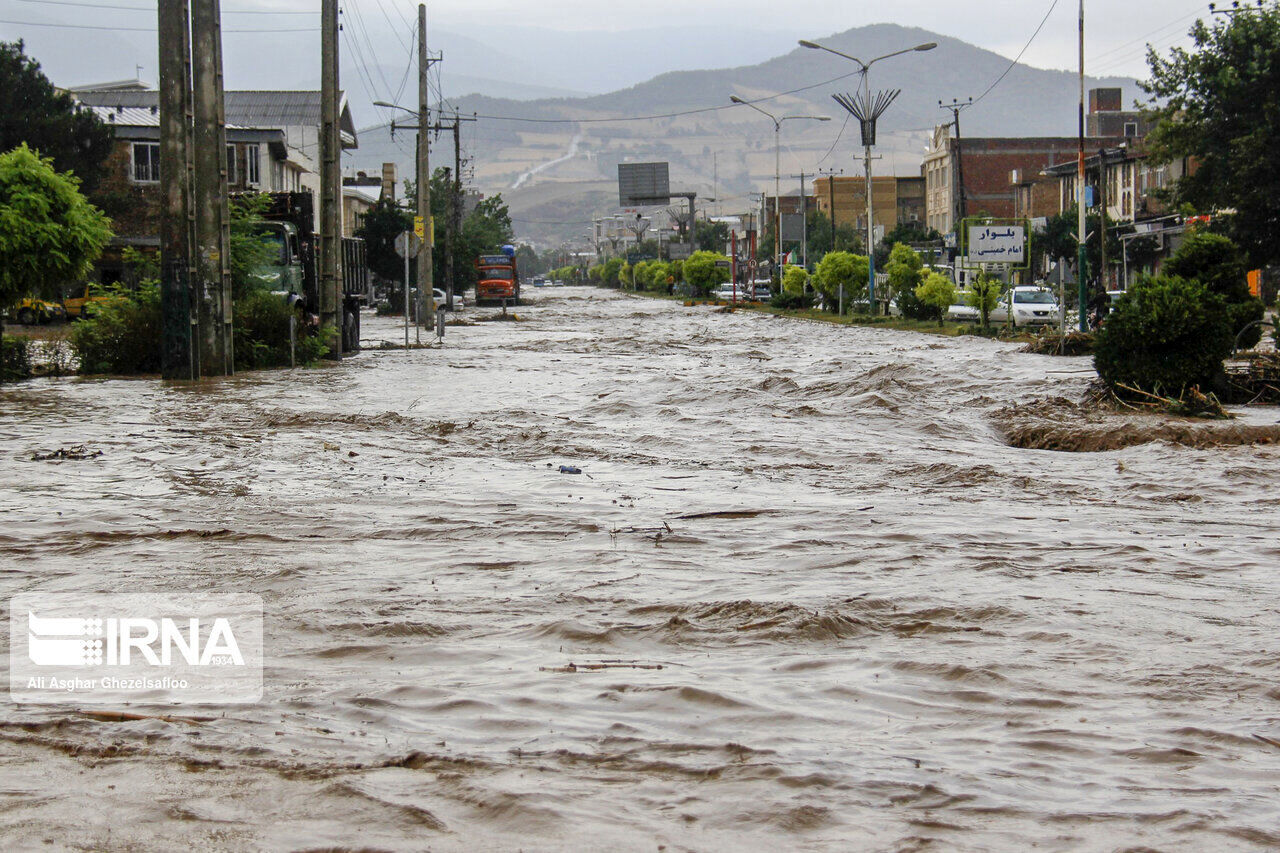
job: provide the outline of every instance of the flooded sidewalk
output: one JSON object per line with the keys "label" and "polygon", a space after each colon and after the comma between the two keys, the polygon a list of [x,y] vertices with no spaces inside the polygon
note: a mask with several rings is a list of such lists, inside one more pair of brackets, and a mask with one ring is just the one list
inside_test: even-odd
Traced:
{"label": "flooded sidewalk", "polygon": [[[1182,447],[1161,440],[1090,454],[1009,447],[998,413],[1043,398],[1079,399],[1094,374],[1089,359],[1018,354],[1017,345],[693,308],[584,287],[534,290],[516,320],[450,327],[440,348],[367,351],[330,367],[245,374],[191,385],[108,379],[45,379],[0,387],[0,577],[6,597],[35,592],[257,593],[265,603],[264,697],[258,704],[212,708],[121,707],[139,719],[102,720],[79,707],[6,705],[0,725],[1,836],[9,846],[157,849],[778,850],[1269,849],[1280,846],[1280,502],[1277,446]],[[404,342],[400,319],[364,317],[366,339]],[[1280,412],[1254,410],[1249,423],[1276,423]],[[83,447],[83,458],[37,457]]]}

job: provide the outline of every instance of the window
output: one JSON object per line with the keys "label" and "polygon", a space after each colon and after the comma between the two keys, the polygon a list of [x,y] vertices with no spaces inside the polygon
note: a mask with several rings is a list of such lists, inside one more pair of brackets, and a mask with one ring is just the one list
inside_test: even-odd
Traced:
{"label": "window", "polygon": [[236,157],[236,150],[235,145],[227,144],[227,184],[234,184],[237,182]]}
{"label": "window", "polygon": [[153,183],[160,181],[160,146],[158,142],[135,142],[132,146],[132,180],[137,183]]}
{"label": "window", "polygon": [[1124,125],[1124,131],[1123,135],[1130,138],[1138,136],[1138,124],[1135,122],[1126,122]]}
{"label": "window", "polygon": [[259,170],[260,166],[260,146],[256,144],[245,145],[245,178],[246,184],[253,186],[259,185],[260,181],[260,174]]}

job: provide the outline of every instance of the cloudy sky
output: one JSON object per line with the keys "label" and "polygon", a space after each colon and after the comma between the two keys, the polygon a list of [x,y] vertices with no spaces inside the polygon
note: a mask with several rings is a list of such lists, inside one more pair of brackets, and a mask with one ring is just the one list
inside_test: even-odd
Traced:
{"label": "cloudy sky", "polygon": [[[502,44],[502,25],[576,31],[729,26],[777,36],[777,49],[757,40],[747,61],[760,61],[759,49],[777,55],[793,49],[797,34],[814,38],[868,24],[887,22],[918,26],[967,41],[1012,58],[1022,51],[1037,28],[1044,24],[1022,59],[1040,68],[1075,68],[1077,0],[785,0],[644,0],[611,4],[593,0],[432,0],[428,5],[429,30],[464,36],[486,43]],[[24,39],[55,76],[76,80],[132,75],[134,65],[153,66],[154,45],[145,34],[154,24],[154,0],[0,0],[0,40]],[[1087,64],[1090,75],[1144,75],[1146,42],[1161,48],[1186,43],[1185,32],[1195,17],[1207,14],[1207,2],[1196,0],[1087,0]],[[225,38],[232,50],[242,45],[269,63],[272,52],[263,45],[280,39],[311,40],[316,22],[307,11],[319,8],[317,0],[223,0]],[[392,31],[417,16],[414,0],[346,0],[345,5],[357,4],[373,41],[393,45],[403,35]],[[687,69],[688,56],[671,58]],[[710,62],[723,57],[724,44]],[[284,14],[253,14],[266,9]],[[252,30],[273,29],[273,35]]]}
{"label": "cloudy sky", "polygon": [[[568,30],[620,30],[691,23],[702,25],[727,24],[784,32],[806,31],[818,36],[868,24],[889,22],[922,27],[976,44],[1012,58],[1018,54],[1043,20],[1045,25],[1023,58],[1029,64],[1046,68],[1076,68],[1078,0],[856,0],[647,0],[643,2],[607,4],[596,0],[548,0],[534,4],[525,0],[436,0],[428,5],[429,20],[453,30],[490,28],[497,21]],[[1207,15],[1207,0],[1086,0],[1086,62],[1092,74],[1143,75],[1146,42],[1162,47],[1186,42],[1185,33],[1195,17]]]}

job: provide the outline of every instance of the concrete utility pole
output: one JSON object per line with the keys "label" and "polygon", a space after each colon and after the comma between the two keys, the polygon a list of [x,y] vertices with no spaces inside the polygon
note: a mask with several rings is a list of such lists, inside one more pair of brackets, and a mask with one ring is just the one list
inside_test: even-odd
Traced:
{"label": "concrete utility pole", "polygon": [[820,170],[818,174],[827,176],[828,182],[829,195],[830,219],[832,231],[831,252],[837,251],[836,232],[837,225],[835,203],[834,205],[835,176],[839,174],[843,175],[843,170],[830,169],[828,170]]}
{"label": "concrete utility pole", "polygon": [[959,207],[959,220],[963,221],[967,216],[967,205],[965,190],[963,164],[962,143],[959,116],[961,111],[973,103],[971,96],[964,102],[955,99],[951,104],[944,104],[940,99],[939,104],[940,108],[950,110],[953,114],[953,124],[955,131],[957,168],[958,178],[956,190]]}
{"label": "concrete utility pole", "polygon": [[190,158],[192,145],[189,6],[186,0],[158,0],[160,130],[161,134],[160,173],[163,207],[160,219],[162,337],[162,371],[164,378],[193,380],[199,377],[198,315],[193,314],[191,295],[193,247]]}
{"label": "concrete utility pole", "polygon": [[807,272],[807,199],[805,187],[805,183],[806,173],[802,171],[797,175],[790,175],[791,178],[798,178],[800,182],[800,201],[802,220],[802,241],[801,245],[802,253],[802,265]]}
{"label": "concrete utility pole", "polygon": [[197,297],[199,301],[200,351],[199,363],[201,375],[228,375],[233,372],[232,325],[228,262],[227,168],[221,64],[220,15],[219,0],[195,0],[192,21],[192,59],[194,136],[194,189],[193,200],[197,246]]}
{"label": "concrete utility pole", "polygon": [[1087,303],[1088,299],[1087,278],[1087,247],[1085,193],[1086,172],[1085,159],[1085,76],[1084,31],[1084,0],[1080,0],[1078,34],[1079,67],[1078,158],[1077,191],[1078,225],[1077,273],[1078,283],[1078,324],[1081,332],[1088,332]]}
{"label": "concrete utility pole", "polygon": [[431,62],[427,49],[426,18],[426,4],[418,4],[418,68],[419,84],[417,168],[417,214],[422,220],[424,231],[419,255],[418,272],[418,323],[427,322],[434,328],[433,267],[434,230],[431,214],[430,195],[429,134],[430,130],[428,74]]}
{"label": "concrete utility pole", "polygon": [[[339,104],[338,0],[321,0],[321,127],[319,144],[321,165],[319,304],[321,324],[341,332],[343,317],[340,269],[341,225],[341,197]],[[342,343],[340,333],[330,346],[330,357],[341,357]]]}

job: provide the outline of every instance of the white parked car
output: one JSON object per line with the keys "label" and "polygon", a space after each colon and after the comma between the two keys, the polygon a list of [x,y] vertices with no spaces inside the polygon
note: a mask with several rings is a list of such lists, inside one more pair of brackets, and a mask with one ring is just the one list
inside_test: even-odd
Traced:
{"label": "white parked car", "polygon": [[1059,322],[1059,307],[1056,298],[1052,292],[1035,286],[1017,286],[1006,292],[992,311],[990,317],[991,323],[1004,323],[1010,319],[1010,311],[1012,308],[1012,325],[1019,327],[1055,325]]}
{"label": "white parked car", "polygon": [[978,323],[981,319],[979,310],[971,306],[968,301],[968,293],[964,291],[957,291],[956,298],[952,305],[948,307],[945,319],[957,322]]}

